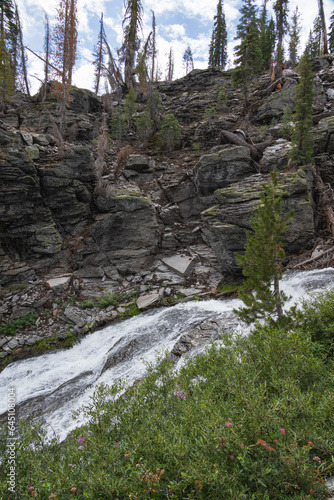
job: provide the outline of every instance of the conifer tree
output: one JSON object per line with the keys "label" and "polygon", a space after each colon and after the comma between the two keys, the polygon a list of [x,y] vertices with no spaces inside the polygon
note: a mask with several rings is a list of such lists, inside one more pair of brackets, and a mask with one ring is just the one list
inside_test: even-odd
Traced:
{"label": "conifer tree", "polygon": [[276,14],[277,45],[276,52],[276,58],[277,62],[275,68],[275,74],[276,80],[282,76],[282,66],[284,58],[283,40],[284,36],[288,31],[288,4],[289,0],[275,0],[274,6],[274,10]]}
{"label": "conifer tree", "polygon": [[237,26],[237,34],[236,39],[241,40],[235,48],[236,57],[235,62],[238,66],[234,71],[233,75],[233,79],[236,85],[242,84],[244,97],[244,103],[245,111],[248,107],[248,90],[249,82],[253,75],[261,71],[262,67],[262,55],[260,45],[260,39],[255,7],[254,0],[243,0],[243,4],[240,10],[241,16],[239,23]]}
{"label": "conifer tree", "polygon": [[63,137],[65,136],[66,120],[66,107],[70,101],[70,89],[72,81],[72,76],[76,58],[77,44],[77,8],[76,6],[77,0],[60,0],[57,10],[57,22],[53,32],[53,37],[54,53],[53,51],[54,64],[58,69],[58,71],[61,76],[61,82],[56,82],[53,88],[53,92],[56,96],[59,102],[61,120],[60,131]]}
{"label": "conifer tree", "polygon": [[215,67],[221,70],[225,68],[227,60],[227,34],[225,16],[223,9],[223,1],[219,0],[217,6],[217,13],[214,17],[214,25],[209,51],[209,67]]}
{"label": "conifer tree", "polygon": [[151,50],[151,61],[152,61],[151,66],[151,70],[150,79],[152,83],[154,81],[155,69],[155,64],[158,52],[156,46],[156,29],[155,14],[153,10],[151,10],[152,14],[152,29]]}
{"label": "conifer tree", "polygon": [[291,26],[289,32],[290,36],[289,47],[289,57],[291,62],[293,66],[296,66],[298,61],[298,50],[300,43],[300,39],[301,27],[300,20],[301,16],[297,6],[292,16],[292,21]]}
{"label": "conifer tree", "polygon": [[293,216],[292,212],[284,216],[282,214],[282,198],[278,192],[278,173],[274,170],[271,174],[271,181],[262,185],[263,190],[260,196],[261,203],[257,213],[251,218],[250,223],[252,231],[247,233],[247,241],[244,255],[236,254],[237,264],[241,266],[245,279],[242,289],[239,293],[239,297],[244,303],[246,307],[241,308],[234,311],[240,318],[248,324],[260,319],[274,315],[279,319],[283,317],[283,305],[287,298],[279,287],[279,282],[282,276],[282,262],[285,257],[282,235],[288,228]]}
{"label": "conifer tree", "polygon": [[276,29],[274,20],[271,18],[269,23],[267,17],[267,4],[268,0],[263,0],[263,4],[259,21],[260,29],[260,48],[262,56],[263,69],[269,69],[272,56],[275,46],[276,36],[275,29]]}
{"label": "conifer tree", "polygon": [[171,81],[173,80],[174,70],[174,56],[173,49],[171,46],[169,51],[167,67],[166,75],[166,79],[167,81]]}
{"label": "conifer tree", "polygon": [[334,10],[331,15],[330,20],[331,22],[329,27],[328,42],[329,49],[332,54],[334,51]]}
{"label": "conifer tree", "polygon": [[46,100],[47,90],[47,86],[49,79],[49,67],[51,48],[51,34],[49,20],[48,15],[44,12],[45,16],[44,27],[45,25],[44,46],[45,53],[44,70],[44,83],[42,93],[42,101]]}
{"label": "conifer tree", "polygon": [[17,43],[17,28],[15,24],[15,12],[14,5],[12,0],[1,0],[0,5],[0,111],[5,111],[6,103],[15,89],[15,76],[16,58],[15,54]]}
{"label": "conifer tree", "polygon": [[141,0],[127,0],[126,10],[123,22],[124,32],[123,44],[119,52],[122,62],[124,62],[124,80],[128,90],[134,85],[135,63],[136,55],[140,47],[139,31],[142,29],[142,14],[143,10]]}
{"label": "conifer tree", "polygon": [[183,61],[185,68],[186,74],[187,74],[192,70],[194,69],[193,57],[192,52],[190,46],[188,46],[183,55]]}
{"label": "conifer tree", "polygon": [[103,70],[104,62],[105,51],[104,41],[105,37],[105,33],[103,19],[103,13],[101,13],[100,23],[100,27],[97,44],[96,51],[94,55],[95,59],[93,63],[95,67],[95,94],[97,95],[99,90],[100,82]]}
{"label": "conifer tree", "polygon": [[323,49],[323,54],[328,54],[328,49],[327,32],[325,16],[323,2],[323,0],[318,0],[319,14],[320,22],[322,31]]}
{"label": "conifer tree", "polygon": [[314,144],[311,130],[313,125],[312,118],[313,90],[313,83],[314,75],[312,69],[309,52],[305,51],[298,66],[298,70],[300,77],[299,83],[295,88],[295,111],[293,116],[294,126],[292,133],[292,148],[290,156],[296,166],[307,164],[312,161]]}
{"label": "conifer tree", "polygon": [[181,139],[181,129],[177,119],[173,114],[167,114],[164,119],[161,128],[161,143],[164,148],[169,152],[173,151]]}
{"label": "conifer tree", "polygon": [[16,77],[18,82],[20,82],[20,87],[25,91],[29,98],[31,98],[29,84],[28,80],[27,65],[27,58],[24,45],[23,39],[23,35],[20,18],[18,10],[17,5],[15,5],[15,21],[17,29],[18,37],[19,48],[19,52],[17,55],[17,60],[18,60],[17,64]]}
{"label": "conifer tree", "polygon": [[313,22],[313,28],[310,32],[306,47],[306,49],[309,54],[311,58],[317,57],[323,53],[323,43],[322,36],[323,34],[321,24],[321,20],[318,15]]}

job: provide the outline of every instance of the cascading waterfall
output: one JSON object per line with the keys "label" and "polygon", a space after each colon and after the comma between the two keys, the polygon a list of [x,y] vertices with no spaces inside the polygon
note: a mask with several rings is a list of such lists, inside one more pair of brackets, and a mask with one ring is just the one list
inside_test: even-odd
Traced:
{"label": "cascading waterfall", "polygon": [[[0,375],[0,415],[7,412],[7,387],[16,387],[16,401],[19,418],[39,417],[43,414],[45,420],[56,433],[59,439],[64,439],[69,432],[83,423],[72,419],[72,411],[89,402],[97,384],[101,383],[110,384],[118,378],[123,378],[129,385],[146,374],[146,362],[154,362],[158,352],[170,351],[182,334],[201,321],[218,318],[226,318],[228,324],[233,309],[243,304],[237,298],[228,300],[212,300],[181,303],[173,307],[152,310],[130,319],[107,327],[89,335],[70,349],[47,353],[41,356],[15,362],[9,365]],[[334,268],[298,272],[286,275],[281,282],[281,287],[290,298],[287,307],[297,304],[308,296],[334,286]],[[245,329],[241,324],[239,328]]]}

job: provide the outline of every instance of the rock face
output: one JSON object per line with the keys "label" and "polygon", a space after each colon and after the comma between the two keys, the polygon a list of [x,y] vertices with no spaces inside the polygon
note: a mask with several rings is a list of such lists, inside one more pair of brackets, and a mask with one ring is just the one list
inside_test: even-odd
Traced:
{"label": "rock face", "polygon": [[[133,132],[125,139],[131,144],[132,152],[116,176],[116,155],[107,149],[102,170],[104,177],[98,177],[95,163],[97,156],[96,146],[104,110],[100,99],[89,91],[73,88],[71,106],[66,110],[67,130],[65,154],[60,159],[55,129],[59,119],[55,98],[49,94],[45,103],[31,102],[20,92],[15,94],[11,109],[0,124],[0,286],[35,279],[36,275],[56,270],[55,275],[69,272],[87,280],[110,281],[114,287],[121,286],[123,278],[135,274],[134,279],[147,280],[168,275],[173,282],[195,285],[211,280],[217,285],[220,273],[239,274],[232,254],[242,251],[250,217],[258,207],[261,184],[267,179],[266,174],[276,167],[281,172],[280,179],[285,210],[295,209],[294,221],[286,237],[288,253],[297,253],[311,245],[318,228],[318,220],[313,202],[311,176],[309,172],[287,172],[290,142],[279,137],[278,126],[267,125],[274,119],[279,122],[287,105],[294,107],[294,88],[300,77],[293,69],[284,71],[281,90],[271,89],[268,74],[250,82],[251,107],[248,121],[244,118],[239,89],[233,88],[231,73],[210,69],[192,71],[182,79],[157,84],[164,113],[174,113],[181,124],[183,149],[169,155],[159,150],[155,136],[148,147],[136,143]],[[330,55],[314,60],[316,92],[313,109],[316,161],[324,181],[334,185],[334,58]],[[264,149],[262,157],[254,162],[247,147],[232,145],[218,146],[218,135],[223,130],[231,132],[243,127],[251,141],[271,145]],[[183,273],[167,268],[168,260],[183,254],[196,264]],[[138,112],[145,107],[145,96],[139,95]]]}
{"label": "rock face", "polygon": [[[264,177],[258,174],[224,189],[216,190],[215,195],[216,205],[202,213],[202,218],[204,225],[202,232],[203,238],[214,251],[218,257],[223,274],[232,276],[238,274],[238,268],[235,261],[234,252],[242,253],[246,242],[246,230],[250,230],[250,218],[258,208],[260,201],[261,186],[264,181]],[[279,179],[279,190],[283,197],[283,214],[294,209],[294,218],[284,237],[287,253],[296,253],[301,247],[306,248],[311,246],[315,237],[314,212],[311,191],[312,183],[309,171],[300,170],[293,174],[280,174]]]}
{"label": "rock face", "polygon": [[194,176],[194,183],[200,195],[206,196],[212,194],[215,190],[237,182],[246,177],[254,173],[254,168],[251,163],[250,150],[247,148],[239,146],[228,146],[217,153],[202,156],[195,167]]}

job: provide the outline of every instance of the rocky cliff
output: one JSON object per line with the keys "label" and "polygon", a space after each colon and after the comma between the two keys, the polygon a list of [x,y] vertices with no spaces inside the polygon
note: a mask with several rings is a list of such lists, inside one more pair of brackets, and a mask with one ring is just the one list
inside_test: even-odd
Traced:
{"label": "rocky cliff", "polygon": [[[274,166],[280,170],[279,183],[285,211],[295,209],[294,221],[286,235],[287,255],[291,257],[312,249],[319,235],[325,236],[325,228],[316,203],[312,174],[308,167],[292,172],[288,167],[289,142],[280,136],[279,125],[286,106],[294,107],[293,90],[299,79],[297,71],[284,70],[282,89],[268,92],[268,74],[250,82],[251,108],[246,118],[243,114],[241,89],[233,88],[230,72],[211,70],[193,70],[181,80],[158,84],[164,113],[174,113],[182,127],[182,148],[172,153],[162,151],[155,136],[145,146],[137,140],[135,134],[129,135],[122,145],[130,144],[132,151],[120,175],[116,175],[118,144],[110,140],[103,171],[103,190],[98,183],[101,179],[96,169],[97,147],[103,116],[109,118],[100,98],[87,90],[73,89],[73,99],[67,112],[68,135],[61,158],[54,125],[59,119],[56,102],[50,94],[43,104],[36,98],[32,103],[20,92],[13,97],[12,108],[0,120],[0,281],[7,305],[1,308],[2,321],[7,321],[18,315],[7,288],[13,284],[37,283],[67,274],[85,286],[98,284],[109,291],[141,284],[143,294],[146,286],[160,288],[192,286],[204,291],[224,280],[235,280],[240,274],[233,253],[242,251],[250,218],[258,206],[261,186]],[[334,184],[334,56],[325,56],[314,61],[315,79],[314,113],[315,161],[325,182]],[[269,144],[255,161],[250,148],[234,144],[218,145],[218,137],[221,130],[233,131],[243,129],[251,142]],[[145,97],[139,95],[138,112],[145,106]],[[25,307],[22,293],[17,300]]]}

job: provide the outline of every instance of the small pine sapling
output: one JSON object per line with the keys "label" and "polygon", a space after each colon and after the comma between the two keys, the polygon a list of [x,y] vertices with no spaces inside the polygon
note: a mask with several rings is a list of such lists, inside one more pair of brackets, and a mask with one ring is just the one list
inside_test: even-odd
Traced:
{"label": "small pine sapling", "polygon": [[279,289],[279,282],[282,276],[282,262],[285,257],[282,235],[288,228],[293,216],[293,212],[289,212],[286,216],[282,216],[282,196],[278,194],[278,175],[275,169],[271,174],[271,182],[263,184],[263,190],[260,196],[261,204],[257,213],[251,218],[250,223],[253,232],[248,232],[244,255],[236,254],[236,263],[242,267],[242,272],[246,279],[239,293],[239,297],[244,303],[246,307],[241,308],[234,311],[241,320],[249,324],[259,319],[276,315],[278,319],[283,318],[283,306],[288,297]]}

